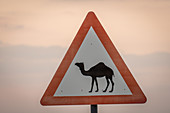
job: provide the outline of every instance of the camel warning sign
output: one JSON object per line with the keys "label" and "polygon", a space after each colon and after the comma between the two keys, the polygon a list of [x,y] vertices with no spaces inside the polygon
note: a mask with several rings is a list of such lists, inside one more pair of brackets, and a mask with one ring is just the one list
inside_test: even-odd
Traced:
{"label": "camel warning sign", "polygon": [[96,16],[93,12],[89,12],[86,17],[78,32],[73,41],[67,52],[58,68],[53,78],[43,96],[41,100],[41,105],[69,105],[90,104],[117,104],[140,103],[146,103],[146,98],[139,86],[127,67],[113,44],[105,31]]}

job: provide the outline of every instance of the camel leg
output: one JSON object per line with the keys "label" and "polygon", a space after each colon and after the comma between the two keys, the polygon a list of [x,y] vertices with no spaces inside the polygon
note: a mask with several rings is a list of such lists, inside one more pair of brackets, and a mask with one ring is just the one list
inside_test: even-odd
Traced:
{"label": "camel leg", "polygon": [[94,78],[92,78],[91,86],[91,90],[88,92],[91,93],[92,92],[94,83]]}
{"label": "camel leg", "polygon": [[105,92],[106,92],[108,87],[110,83],[107,77],[106,76],[107,85],[105,90],[102,91]]}
{"label": "camel leg", "polygon": [[113,79],[112,81],[112,77],[109,78],[112,84],[112,89],[108,92],[113,92],[114,84]]}
{"label": "camel leg", "polygon": [[95,80],[97,89],[95,92],[98,92],[99,88],[98,90],[98,83],[96,78],[93,80]]}

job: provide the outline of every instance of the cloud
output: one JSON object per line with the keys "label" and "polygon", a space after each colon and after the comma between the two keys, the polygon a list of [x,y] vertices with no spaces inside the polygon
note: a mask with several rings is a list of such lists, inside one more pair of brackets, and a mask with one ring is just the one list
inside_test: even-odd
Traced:
{"label": "cloud", "polygon": [[58,62],[60,62],[63,56],[66,49],[58,46],[48,47],[40,47],[22,46],[4,46],[0,47],[0,54],[1,52],[0,59],[0,72],[1,78],[3,74],[4,76],[12,74],[20,76],[20,75],[37,74],[43,74],[49,71],[49,67],[54,66],[58,66]]}
{"label": "cloud", "polygon": [[4,45],[3,44],[0,40],[0,45]]}
{"label": "cloud", "polygon": [[33,60],[42,59],[46,59],[57,58],[61,58],[62,54],[66,48],[60,47],[60,46],[44,47],[27,46],[20,45],[18,46],[8,46],[0,47],[0,50],[1,54],[0,58],[9,59],[16,59],[16,58],[29,60],[30,59],[35,59]]}
{"label": "cloud", "polygon": [[0,25],[0,29],[5,31],[8,30],[19,30],[24,29],[24,25],[15,25],[7,23],[1,23]]}
{"label": "cloud", "polygon": [[130,62],[135,63],[136,66],[138,66],[138,68],[143,67],[159,67],[166,66],[170,66],[170,53],[160,52],[156,52],[158,53],[147,54],[149,55],[125,55],[125,57],[128,61],[130,64]]}
{"label": "cloud", "polygon": [[[0,14],[0,30],[3,31],[7,32],[12,31],[22,30],[25,29],[25,25],[20,21],[19,22],[18,16],[17,16],[13,13],[6,11],[2,17],[1,15],[1,11]],[[5,33],[3,32],[2,32],[3,34]]]}
{"label": "cloud", "polygon": [[44,79],[41,79],[41,77],[47,78],[47,80],[54,74],[58,65],[65,53],[66,48],[58,47],[60,46],[46,47],[40,47],[22,46],[1,46],[0,49],[0,84],[4,86],[7,83],[11,85],[16,85],[25,84],[29,85],[32,84],[43,83]]}

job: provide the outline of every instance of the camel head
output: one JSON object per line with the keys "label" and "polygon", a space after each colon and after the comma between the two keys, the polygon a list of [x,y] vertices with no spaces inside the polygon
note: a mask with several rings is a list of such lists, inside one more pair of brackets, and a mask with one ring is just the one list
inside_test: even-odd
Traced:
{"label": "camel head", "polygon": [[74,64],[80,68],[84,68],[84,63],[83,62],[79,63],[78,62]]}

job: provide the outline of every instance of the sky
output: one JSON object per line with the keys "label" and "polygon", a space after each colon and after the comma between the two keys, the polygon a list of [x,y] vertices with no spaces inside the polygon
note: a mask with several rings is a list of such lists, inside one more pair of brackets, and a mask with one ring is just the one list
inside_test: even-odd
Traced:
{"label": "sky", "polygon": [[169,113],[170,109],[169,107],[170,101],[169,97],[170,93],[170,85],[169,81],[170,69],[169,71],[170,63],[170,21],[170,0],[109,0],[0,0],[0,94],[0,112],[5,113],[28,113],[32,112],[41,113],[64,113],[69,112],[80,113],[78,112],[89,113],[90,109],[89,105],[65,106],[40,106],[40,100],[62,59],[79,29],[85,17],[89,11],[94,11],[113,43],[116,47],[141,88],[147,97],[147,102],[144,104],[103,105],[99,105],[99,113],[111,113],[113,112],[122,113],[126,112],[137,113]]}

